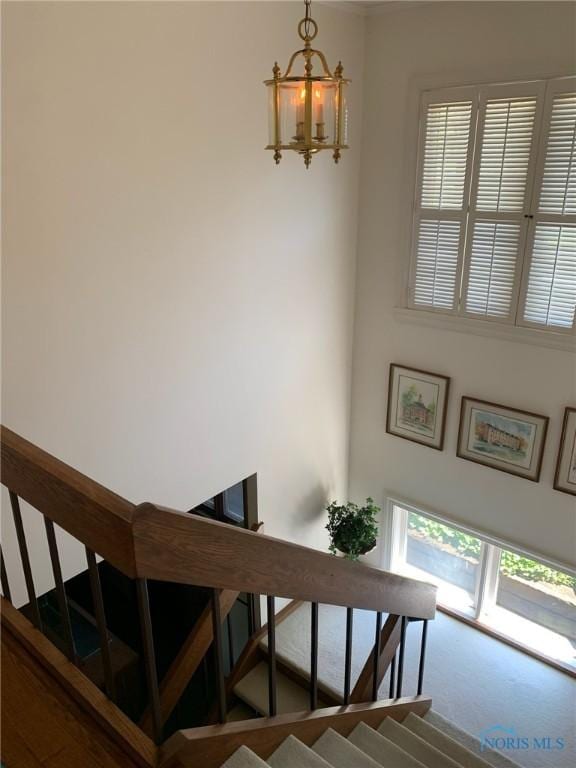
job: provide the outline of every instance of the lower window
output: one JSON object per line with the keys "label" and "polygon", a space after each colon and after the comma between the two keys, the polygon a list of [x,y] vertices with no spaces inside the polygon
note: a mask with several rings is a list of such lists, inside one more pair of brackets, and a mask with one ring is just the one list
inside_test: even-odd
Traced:
{"label": "lower window", "polygon": [[403,574],[431,582],[438,586],[438,601],[440,605],[542,656],[571,669],[576,670],[576,576],[539,560],[487,542],[479,535],[449,524],[432,515],[394,503],[392,507],[393,521],[391,569]]}

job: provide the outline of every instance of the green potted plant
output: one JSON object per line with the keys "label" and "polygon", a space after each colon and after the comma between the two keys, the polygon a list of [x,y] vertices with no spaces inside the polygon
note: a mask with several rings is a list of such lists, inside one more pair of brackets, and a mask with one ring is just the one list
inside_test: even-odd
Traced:
{"label": "green potted plant", "polygon": [[361,507],[351,502],[340,506],[334,501],[327,507],[328,521],[326,528],[330,535],[330,553],[335,554],[339,551],[349,560],[358,560],[359,556],[366,554],[375,548],[378,534],[377,518],[380,511],[371,498],[367,498],[365,505]]}

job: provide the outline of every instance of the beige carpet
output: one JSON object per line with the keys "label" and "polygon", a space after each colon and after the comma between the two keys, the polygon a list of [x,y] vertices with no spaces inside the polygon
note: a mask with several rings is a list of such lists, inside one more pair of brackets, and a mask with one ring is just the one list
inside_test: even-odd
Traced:
{"label": "beige carpet", "polygon": [[[518,739],[527,738],[532,745],[534,738],[564,739],[564,750],[526,749],[504,751],[508,757],[526,768],[573,768],[576,764],[575,738],[576,704],[576,682],[564,674],[446,615],[438,613],[436,620],[430,623],[424,692],[432,696],[434,710],[474,737],[494,727],[513,731]],[[319,674],[321,686],[341,696],[343,686],[345,622],[345,610],[328,606],[319,606]],[[284,661],[299,670],[309,671],[310,647],[310,606],[304,606],[277,627],[277,648]],[[353,658],[353,680],[357,677],[374,641],[375,620],[372,612],[355,611]],[[404,695],[414,694],[416,687],[420,626],[409,624],[406,653]],[[388,682],[386,678],[380,692],[382,698],[388,697]]]}

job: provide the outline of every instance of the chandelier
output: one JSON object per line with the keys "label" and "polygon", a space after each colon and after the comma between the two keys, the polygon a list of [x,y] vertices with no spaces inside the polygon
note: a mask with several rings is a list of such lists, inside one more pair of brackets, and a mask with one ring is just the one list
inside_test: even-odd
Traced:
{"label": "chandelier", "polygon": [[[303,156],[306,168],[310,166],[313,154],[323,150],[332,150],[334,162],[338,163],[342,150],[347,148],[348,119],[345,90],[350,81],[343,78],[343,67],[340,61],[333,74],[329,69],[324,54],[310,45],[318,33],[318,25],[311,17],[310,8],[311,0],[305,0],[305,16],[298,25],[298,33],[305,46],[293,54],[283,76],[276,61],[273,68],[273,79],[265,81],[269,95],[269,143],[266,149],[274,151],[274,161],[279,165],[283,150],[294,150]],[[316,56],[322,71],[313,75],[313,62]],[[293,72],[303,62],[303,74]]]}

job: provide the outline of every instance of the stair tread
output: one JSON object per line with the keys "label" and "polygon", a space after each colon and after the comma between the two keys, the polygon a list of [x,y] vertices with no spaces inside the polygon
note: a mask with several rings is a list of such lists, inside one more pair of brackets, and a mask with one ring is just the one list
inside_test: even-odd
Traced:
{"label": "stair tread", "polygon": [[[323,604],[319,606],[318,639],[318,682],[320,691],[325,690],[327,694],[342,701],[344,686],[346,615],[346,608]],[[276,627],[276,656],[287,667],[302,675],[309,675],[310,653],[310,606],[304,603],[283,619]],[[375,612],[355,608],[353,627],[353,648],[351,676],[352,686],[357,681],[364,664],[372,651],[375,625]],[[260,644],[263,649],[267,650],[267,638],[263,637]]]}
{"label": "stair tread", "polygon": [[315,743],[311,749],[325,759],[334,768],[380,768],[380,764],[356,746],[334,730],[329,727],[325,732]]}
{"label": "stair tread", "polygon": [[424,739],[430,744],[443,752],[460,764],[464,768],[488,768],[490,764],[481,758],[465,746],[429,722],[412,712],[403,720],[403,725]]}
{"label": "stair tread", "polygon": [[[480,742],[478,738],[456,725],[452,722],[433,710],[429,710],[424,716],[424,721],[432,725],[442,732],[467,748],[477,756],[480,752]],[[495,749],[486,749],[482,754],[482,758],[490,766],[494,768],[521,768],[519,764]]]}
{"label": "stair tread", "polygon": [[423,764],[429,768],[462,768],[457,762],[410,730],[402,724],[388,716],[378,728],[378,733],[388,738]]}
{"label": "stair tread", "polygon": [[375,760],[378,763],[386,768],[425,768],[425,766],[411,755],[394,743],[364,723],[360,722],[348,737],[349,741]]}
{"label": "stair tread", "polygon": [[[266,662],[261,662],[250,671],[234,688],[234,694],[259,713],[263,715],[269,715],[268,686],[268,667]],[[277,714],[287,714],[310,710],[310,696],[307,690],[280,672],[277,673]],[[322,707],[329,706],[319,699],[318,706]]]}
{"label": "stair tread", "polygon": [[267,763],[266,763],[247,747],[241,745],[223,765],[221,768],[268,768]]}
{"label": "stair tread", "polygon": [[295,737],[291,735],[286,738],[282,743],[268,759],[268,765],[272,768],[333,768],[333,766],[300,741]]}

